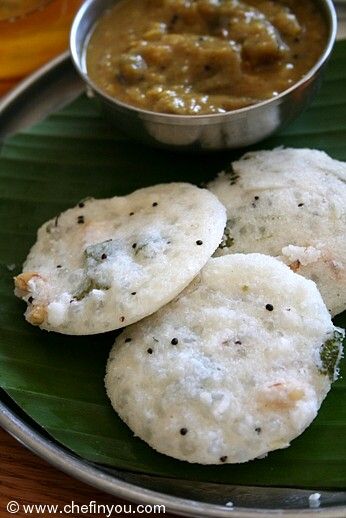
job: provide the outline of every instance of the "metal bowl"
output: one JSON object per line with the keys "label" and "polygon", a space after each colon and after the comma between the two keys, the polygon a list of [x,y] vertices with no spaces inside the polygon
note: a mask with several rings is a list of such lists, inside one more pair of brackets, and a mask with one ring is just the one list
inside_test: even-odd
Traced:
{"label": "metal bowl", "polygon": [[251,106],[221,114],[183,116],[146,111],[124,103],[104,93],[90,78],[87,72],[85,55],[89,38],[95,25],[104,11],[120,0],[86,0],[75,17],[70,34],[70,48],[74,64],[82,78],[95,95],[103,111],[119,128],[138,141],[157,146],[180,150],[213,150],[244,147],[255,143],[267,137],[298,116],[311,102],[321,82],[323,70],[331,53],[335,39],[337,26],[336,15],[332,0],[315,0],[323,14],[329,29],[327,42],[324,50],[315,66],[299,81],[276,97]]}

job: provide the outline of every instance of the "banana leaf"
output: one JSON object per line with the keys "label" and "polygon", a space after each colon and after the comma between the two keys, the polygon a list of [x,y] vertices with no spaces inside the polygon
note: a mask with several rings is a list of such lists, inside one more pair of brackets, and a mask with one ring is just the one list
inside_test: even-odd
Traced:
{"label": "banana leaf", "polygon": [[[106,359],[116,333],[111,333],[90,337],[70,337],[41,331],[27,324],[23,319],[24,304],[14,297],[12,276],[21,271],[21,265],[35,240],[36,230],[43,222],[88,196],[103,197],[125,194],[137,188],[156,183],[178,180],[200,183],[211,178],[245,150],[200,156],[175,154],[138,145],[119,133],[102,118],[93,102],[83,95],[71,104],[31,128],[8,139],[0,151],[0,384],[19,406],[57,441],[87,460],[130,471],[175,478],[233,484],[314,488],[344,488],[346,484],[346,411],[345,399],[346,381],[341,378],[335,383],[318,416],[309,429],[286,449],[270,453],[267,458],[239,465],[203,467],[177,461],[154,451],[132,433],[113,411],[105,395],[103,381]],[[275,136],[259,144],[256,148],[272,148],[280,145],[321,149],[338,159],[346,161],[346,42],[337,42],[321,91],[312,106],[295,122]],[[346,313],[334,319],[338,325],[346,325]],[[344,361],[340,372],[346,370]]]}

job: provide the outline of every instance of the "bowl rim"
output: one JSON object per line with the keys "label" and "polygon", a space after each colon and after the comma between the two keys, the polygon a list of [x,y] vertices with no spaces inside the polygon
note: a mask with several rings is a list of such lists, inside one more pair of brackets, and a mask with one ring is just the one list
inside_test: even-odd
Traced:
{"label": "bowl rim", "polygon": [[[123,110],[142,116],[142,118],[154,118],[159,119],[162,123],[167,122],[182,123],[198,121],[201,122],[211,122],[218,123],[226,117],[235,117],[240,114],[245,114],[250,111],[263,108],[271,104],[275,105],[281,101],[286,96],[314,78],[315,74],[320,70],[330,57],[336,39],[337,29],[337,17],[335,8],[332,0],[319,0],[320,9],[324,7],[328,13],[328,18],[326,21],[328,28],[328,36],[326,44],[320,57],[314,65],[302,78],[287,89],[280,93],[276,96],[252,105],[222,113],[188,115],[170,114],[142,109],[119,100],[103,91],[90,77],[86,69],[85,62],[85,55],[88,42],[97,22],[97,19],[93,21],[91,29],[87,33],[82,45],[82,53],[80,55],[77,49],[77,38],[81,24],[85,14],[93,4],[105,4],[102,13],[109,7],[109,1],[101,0],[86,0],[77,12],[73,21],[70,32],[70,51],[73,63],[83,80],[99,97]],[[117,2],[122,0],[114,0],[114,4]]]}

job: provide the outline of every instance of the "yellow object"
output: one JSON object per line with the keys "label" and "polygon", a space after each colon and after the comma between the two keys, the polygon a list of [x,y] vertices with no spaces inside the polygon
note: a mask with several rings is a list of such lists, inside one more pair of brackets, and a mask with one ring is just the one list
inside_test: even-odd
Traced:
{"label": "yellow object", "polygon": [[69,31],[75,13],[82,2],[81,0],[8,0],[0,3],[0,95],[10,88],[25,76],[68,48]]}

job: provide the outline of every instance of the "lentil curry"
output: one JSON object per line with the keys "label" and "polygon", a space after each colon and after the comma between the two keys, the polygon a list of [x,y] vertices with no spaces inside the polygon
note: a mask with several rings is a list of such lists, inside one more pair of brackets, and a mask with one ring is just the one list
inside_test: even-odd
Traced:
{"label": "lentil curry", "polygon": [[193,115],[225,112],[241,108],[274,97],[295,83],[315,64],[322,52],[327,40],[327,28],[314,0],[122,0],[104,13],[91,36],[86,55],[88,72],[91,78],[105,93],[126,103],[144,109],[159,112],[184,115]]}

